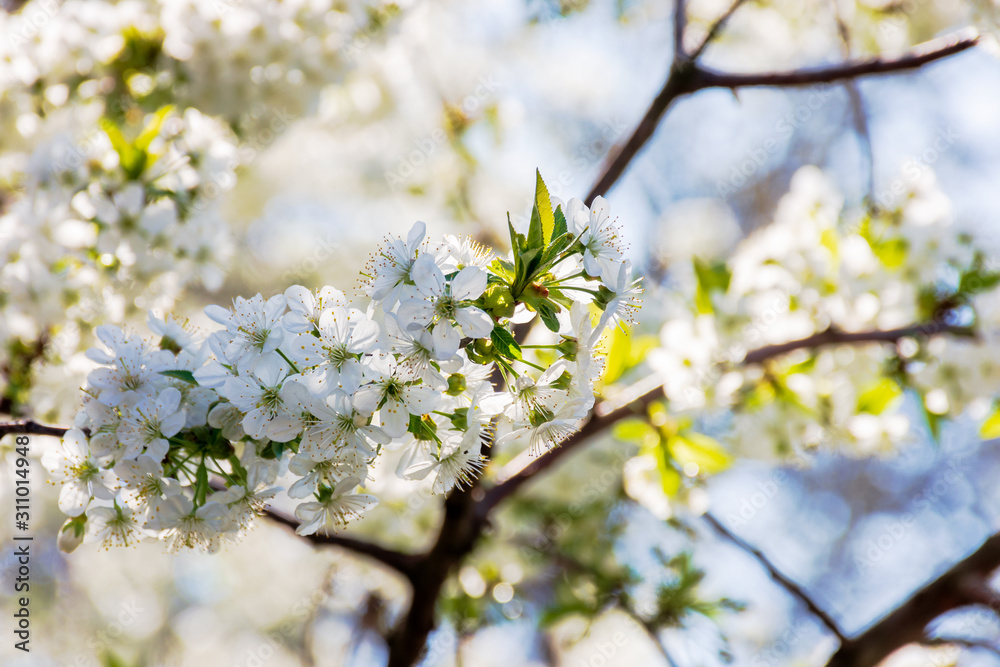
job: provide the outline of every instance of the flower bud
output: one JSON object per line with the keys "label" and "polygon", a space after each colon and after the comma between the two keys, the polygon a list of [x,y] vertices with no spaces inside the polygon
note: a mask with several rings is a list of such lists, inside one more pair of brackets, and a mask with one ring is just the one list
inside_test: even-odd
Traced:
{"label": "flower bud", "polygon": [[450,396],[460,396],[467,388],[466,377],[462,374],[456,373],[448,376],[448,388],[445,393]]}
{"label": "flower bud", "polygon": [[83,541],[85,533],[85,525],[87,518],[85,514],[80,516],[71,518],[65,522],[60,531],[57,540],[57,545],[60,551],[67,553],[72,553]]}
{"label": "flower bud", "polygon": [[488,287],[484,294],[484,304],[494,317],[498,319],[511,317],[514,313],[515,307],[515,300],[509,288],[505,285],[495,283]]}

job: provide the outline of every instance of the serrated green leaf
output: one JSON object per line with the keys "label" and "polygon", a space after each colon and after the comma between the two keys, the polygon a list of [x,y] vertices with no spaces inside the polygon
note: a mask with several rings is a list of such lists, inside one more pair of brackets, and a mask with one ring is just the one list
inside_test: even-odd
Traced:
{"label": "serrated green leaf", "polygon": [[169,370],[165,371],[161,371],[160,374],[169,377],[183,381],[192,384],[197,385],[198,383],[192,372],[187,370]]}
{"label": "serrated green leaf", "polygon": [[495,326],[491,333],[490,337],[497,352],[508,359],[522,359],[521,349],[511,332],[501,326]]}
{"label": "serrated green leaf", "polygon": [[559,323],[556,315],[558,311],[555,305],[548,301],[539,301],[537,305],[536,309],[545,325],[550,331],[558,333],[559,329]]}
{"label": "serrated green leaf", "polygon": [[495,258],[493,262],[489,265],[490,270],[496,275],[504,279],[509,284],[513,283],[516,277],[516,271],[515,267],[512,263],[500,258]]}
{"label": "serrated green leaf", "polygon": [[568,224],[560,205],[556,207],[554,214],[554,226],[552,234],[552,239],[557,239],[568,233]]}
{"label": "serrated green leaf", "polygon": [[551,200],[546,186],[540,174],[540,171],[536,170],[536,183],[535,200],[534,205],[540,217],[543,246],[547,246],[553,238],[555,227],[555,220],[552,208]]}

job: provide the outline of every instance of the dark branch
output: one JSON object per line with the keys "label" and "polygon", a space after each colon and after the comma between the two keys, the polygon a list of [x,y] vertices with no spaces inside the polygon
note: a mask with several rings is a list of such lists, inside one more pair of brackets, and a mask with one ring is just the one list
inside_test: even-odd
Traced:
{"label": "dark branch", "polygon": [[[408,554],[386,548],[370,542],[342,535],[325,535],[314,534],[303,537],[317,545],[337,547],[349,551],[354,554],[372,559],[397,571],[411,580],[420,556],[415,554]],[[300,524],[298,520],[281,512],[268,508],[264,513],[265,517],[275,523],[283,525],[294,531]]]}
{"label": "dark branch", "polygon": [[10,422],[0,423],[0,438],[10,434],[40,435],[62,437],[69,429],[65,427],[52,426],[41,424],[32,420],[25,419]]}
{"label": "dark branch", "polygon": [[953,36],[925,43],[907,55],[896,58],[876,58],[811,69],[802,69],[789,72],[753,74],[731,74],[698,67],[692,83],[696,89],[719,87],[734,89],[746,87],[791,87],[833,83],[865,76],[895,73],[912,70],[971,48],[978,43],[978,37],[960,37]]}
{"label": "dark branch", "polygon": [[846,637],[834,619],[815,603],[802,587],[781,572],[767,557],[762,551],[748,543],[725,527],[710,512],[703,515],[704,520],[717,532],[726,539],[751,555],[765,568],[773,579],[794,597],[804,604],[809,611],[817,618],[839,639],[842,644],[846,641]]}
{"label": "dark branch", "polygon": [[707,47],[718,35],[738,8],[746,1],[744,0],[735,0],[726,12],[710,27],[708,32],[703,40],[691,55],[691,60],[696,60],[700,57]]}
{"label": "dark branch", "polygon": [[674,55],[675,59],[683,58],[687,57],[684,46],[684,35],[687,23],[686,4],[686,0],[675,0],[673,31],[673,35]]}
{"label": "dark branch", "polygon": [[[603,403],[597,407],[593,416],[581,426],[580,430],[556,448],[538,457],[521,470],[489,490],[481,504],[479,511],[484,515],[536,475],[549,468],[587,440],[623,418],[641,413],[648,404],[661,396],[661,386],[655,383],[637,393],[633,399],[620,407],[609,408]],[[795,341],[762,347],[747,353],[742,365],[758,364],[799,349],[815,349],[833,345],[876,343],[894,343],[905,337],[921,337],[944,333],[961,336],[973,336],[973,330],[966,327],[955,327],[934,322],[891,330],[878,330],[859,332],[843,332],[829,330]]]}
{"label": "dark branch", "polygon": [[974,552],[918,591],[897,608],[857,637],[847,640],[830,658],[827,667],[873,667],[897,649],[910,644],[927,642],[924,632],[929,623],[949,611],[969,605],[985,604],[995,611],[1000,610],[1000,599],[986,587],[986,581],[1000,565],[1000,533],[989,538]]}
{"label": "dark branch", "polygon": [[800,349],[812,349],[826,346],[844,344],[885,343],[895,343],[904,338],[913,337],[920,338],[945,333],[957,336],[971,337],[975,335],[973,329],[966,327],[957,327],[936,322],[911,326],[891,330],[854,332],[846,332],[830,329],[803,339],[762,347],[747,353],[744,359],[743,364],[758,364],[775,357]]}
{"label": "dark branch", "polygon": [[957,646],[962,648],[984,650],[992,653],[997,656],[1000,656],[1000,647],[987,641],[970,638],[946,637],[924,638],[920,643],[925,646],[933,647],[944,646]]}
{"label": "dark branch", "polygon": [[[978,37],[951,36],[926,43],[906,55],[895,58],[878,58],[844,63],[826,67],[778,73],[746,74],[731,74],[703,68],[687,57],[675,58],[665,83],[626,143],[608,161],[602,174],[584,200],[589,204],[595,197],[605,195],[623,174],[631,162],[655,132],[660,120],[675,100],[684,95],[708,88],[719,87],[734,89],[745,87],[790,87],[832,83],[864,76],[896,73],[911,70],[969,49],[977,44]],[[708,42],[700,46],[696,53],[701,54]],[[727,19],[735,7],[722,18]]]}

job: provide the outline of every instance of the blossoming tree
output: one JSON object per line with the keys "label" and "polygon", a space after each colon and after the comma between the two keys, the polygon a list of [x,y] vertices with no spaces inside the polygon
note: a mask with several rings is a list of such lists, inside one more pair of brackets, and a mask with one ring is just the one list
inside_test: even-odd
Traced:
{"label": "blossoming tree", "polygon": [[[589,194],[560,200],[537,173],[529,216],[508,216],[491,245],[417,221],[405,235],[389,234],[371,253],[358,285],[284,284],[276,292],[208,300],[201,326],[168,312],[194,288],[208,294],[222,288],[228,260],[241,261],[218,209],[226,193],[289,117],[306,115],[350,73],[360,38],[381,37],[386,23],[405,9],[392,4],[355,11],[330,2],[249,2],[223,8],[185,2],[107,4],[68,0],[39,28],[26,13],[4,17],[0,28],[10,37],[0,71],[5,187],[0,220],[0,378],[5,414],[0,434],[57,436],[40,461],[59,485],[58,507],[68,518],[53,538],[65,552],[159,541],[171,551],[234,549],[256,522],[284,524],[315,547],[331,547],[370,561],[407,584],[407,600],[378,619],[390,667],[440,660],[431,635],[442,621],[466,635],[529,605],[541,626],[618,611],[630,618],[674,664],[661,632],[742,608],[741,603],[701,591],[702,574],[687,551],[654,553],[663,576],[653,587],[614,554],[627,523],[616,508],[625,502],[686,531],[699,520],[755,558],[836,641],[828,665],[874,665],[907,643],[968,645],[928,631],[929,624],[950,610],[997,600],[984,578],[1000,567],[1000,535],[993,536],[868,629],[850,634],[801,586],[737,534],[738,521],[714,515],[704,501],[704,482],[740,457],[807,463],[821,452],[892,456],[924,429],[936,439],[947,420],[973,420],[985,440],[1000,435],[999,275],[973,235],[955,230],[948,202],[929,175],[900,187],[893,201],[852,206],[819,169],[801,168],[765,226],[740,241],[723,261],[688,256],[661,276],[638,276],[620,239],[630,222],[613,217],[607,196],[677,102],[704,90],[845,85],[858,102],[857,79],[910,71],[972,49],[985,40],[962,32],[886,55],[797,70],[734,74],[703,65],[703,55],[744,3],[738,0],[719,14],[675,2],[672,64],[661,90],[627,139],[611,152]],[[377,521],[386,477],[430,498],[440,516],[423,551],[398,547]],[[72,423],[50,426],[41,418],[66,411],[37,386],[41,375],[54,374],[77,408]],[[600,436],[621,466],[603,483],[606,464],[565,459]],[[534,496],[526,486],[564,466],[571,471],[552,486],[581,492],[572,498]],[[993,8],[982,2],[974,19],[988,29]],[[535,590],[516,600],[514,585],[535,577]],[[850,44],[848,20],[837,16],[842,37]],[[259,110],[289,105],[281,117]],[[219,76],[231,66],[246,78]]]}

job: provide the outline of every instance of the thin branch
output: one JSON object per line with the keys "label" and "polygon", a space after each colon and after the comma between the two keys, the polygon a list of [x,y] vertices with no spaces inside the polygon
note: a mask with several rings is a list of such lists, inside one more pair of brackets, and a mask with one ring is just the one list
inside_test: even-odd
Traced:
{"label": "thin branch", "polygon": [[1000,656],[1000,647],[988,641],[969,638],[945,637],[929,637],[921,640],[920,644],[930,647],[945,646],[958,646],[963,648],[984,650]]}
{"label": "thin branch", "polygon": [[727,11],[712,25],[703,40],[691,55],[691,60],[696,60],[700,57],[707,47],[718,35],[738,8],[746,1],[744,0],[734,0]]}
{"label": "thin branch", "polygon": [[958,327],[935,322],[895,329],[857,332],[845,332],[834,329],[829,329],[803,339],[762,347],[748,353],[743,360],[743,364],[758,364],[775,357],[800,349],[811,349],[834,345],[847,344],[882,343],[895,343],[903,338],[914,337],[921,338],[945,333],[962,337],[972,337],[976,334],[971,327]]}
{"label": "thin branch", "polygon": [[1000,532],[990,537],[974,552],[915,593],[898,607],[859,635],[846,641],[829,659],[826,667],[873,667],[897,649],[907,645],[925,643],[924,631],[928,624],[949,611],[970,605],[984,604],[995,612],[1000,610],[1000,598],[986,587],[985,582],[1000,565]]}
{"label": "thin branch", "polygon": [[[859,140],[861,150],[867,162],[867,197],[869,201],[873,201],[876,194],[875,183],[875,160],[869,122],[862,94],[856,80],[851,79],[844,82],[854,120],[855,130]],[[835,17],[838,31],[841,41],[845,58],[851,58],[851,38],[850,29],[842,13],[839,0],[831,0],[832,9]]]}
{"label": "thin branch", "polygon": [[695,88],[721,87],[732,89],[747,87],[789,87],[827,84],[865,76],[895,73],[916,69],[933,62],[964,51],[975,46],[979,40],[978,36],[964,36],[964,33],[927,42],[906,55],[895,58],[874,58],[824,67],[791,71],[756,74],[732,74],[698,67],[692,81]]}
{"label": "thin branch", "polygon": [[687,23],[686,0],[675,0],[674,12],[673,33],[674,59],[688,58],[684,46],[684,35]]}
{"label": "thin branch", "polygon": [[69,429],[65,427],[53,426],[45,425],[29,419],[24,419],[10,422],[0,423],[0,438],[5,436],[14,434],[35,435],[62,437]]}
{"label": "thin branch", "polygon": [[704,68],[687,58],[675,58],[665,83],[624,145],[610,157],[600,177],[584,200],[590,204],[595,197],[605,195],[624,173],[631,162],[654,134],[659,122],[674,101],[684,95],[715,87],[734,89],[745,87],[790,87],[832,83],[863,76],[889,74],[911,70],[969,49],[977,44],[978,36],[968,36],[964,32],[928,42],[899,57],[849,61],[833,66],[776,73],[750,74],[731,74]]}
{"label": "thin branch", "polygon": [[846,637],[834,619],[814,602],[802,587],[780,571],[761,550],[751,545],[725,527],[711,513],[707,512],[701,517],[717,532],[726,539],[751,555],[766,569],[772,578],[794,597],[804,604],[809,611],[840,640],[841,644],[846,641]]}
{"label": "thin branch", "polygon": [[[624,418],[642,413],[649,404],[662,396],[662,385],[655,381],[655,376],[634,386],[638,391],[630,392],[626,400],[607,401],[598,405],[593,414],[575,434],[566,440],[558,447],[534,459],[520,470],[502,475],[497,485],[487,491],[485,497],[480,504],[479,513],[484,516],[496,506],[535,476],[549,468],[589,439]],[[922,337],[943,333],[959,336],[973,336],[973,329],[966,327],[955,327],[934,322],[890,330],[877,330],[858,332],[842,332],[832,329],[801,339],[779,344],[766,346],[748,352],[742,361],[743,365],[761,364],[771,359],[799,349],[816,349],[832,345],[878,343],[895,343],[903,337]]]}
{"label": "thin branch", "polygon": [[[422,556],[415,554],[409,554],[390,549],[367,541],[342,535],[321,535],[316,533],[306,536],[298,536],[318,545],[335,547],[349,551],[354,554],[374,560],[395,570],[409,579],[413,576],[415,566]],[[300,522],[293,517],[273,509],[268,508],[262,513],[268,520],[287,527],[293,531],[298,528]]]}

